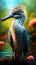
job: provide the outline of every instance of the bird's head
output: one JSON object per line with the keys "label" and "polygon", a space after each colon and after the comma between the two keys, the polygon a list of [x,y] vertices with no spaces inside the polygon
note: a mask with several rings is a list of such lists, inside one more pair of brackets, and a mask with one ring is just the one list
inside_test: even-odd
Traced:
{"label": "bird's head", "polygon": [[10,18],[15,18],[16,19],[23,18],[25,22],[26,18],[26,11],[24,6],[18,6],[16,7],[12,10],[12,11],[10,15],[3,18],[2,21],[4,21]]}

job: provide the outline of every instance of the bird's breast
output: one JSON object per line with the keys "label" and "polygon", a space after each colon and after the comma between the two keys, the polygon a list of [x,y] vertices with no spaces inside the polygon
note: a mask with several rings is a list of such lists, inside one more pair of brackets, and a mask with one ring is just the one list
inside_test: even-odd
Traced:
{"label": "bird's breast", "polygon": [[23,33],[20,31],[23,31],[19,29],[21,28],[17,29],[17,26],[14,30],[14,25],[12,25],[11,32],[13,40],[14,46],[14,47],[19,49],[23,49]]}

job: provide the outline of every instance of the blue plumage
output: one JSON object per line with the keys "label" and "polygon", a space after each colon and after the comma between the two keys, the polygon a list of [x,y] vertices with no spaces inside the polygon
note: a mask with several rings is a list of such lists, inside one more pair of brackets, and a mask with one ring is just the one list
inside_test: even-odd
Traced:
{"label": "blue plumage", "polygon": [[[19,58],[21,56],[22,57],[22,53],[23,53],[23,56],[26,56],[27,53],[28,53],[29,35],[28,32],[23,25],[24,24],[24,19],[23,18],[20,18],[15,20],[12,27],[13,27],[13,30],[12,30],[12,28],[11,29],[12,38],[13,40],[11,41],[11,40],[10,41],[11,41],[11,43],[10,43],[12,46],[13,49],[15,49],[14,53],[15,52],[16,58]],[[12,34],[12,33],[14,29],[14,34]],[[15,38],[15,41],[14,38]],[[16,34],[14,35],[14,34]],[[15,36],[13,37],[13,36]],[[13,43],[12,42],[13,41]],[[11,37],[11,36],[10,37]],[[13,45],[12,44],[13,44]],[[14,47],[14,48],[13,47]],[[19,53],[20,52],[20,53]],[[19,57],[18,57],[19,56]]]}

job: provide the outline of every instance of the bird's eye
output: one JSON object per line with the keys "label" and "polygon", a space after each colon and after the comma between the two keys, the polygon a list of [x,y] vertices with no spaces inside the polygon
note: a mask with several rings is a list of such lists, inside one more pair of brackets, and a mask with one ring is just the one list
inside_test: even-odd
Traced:
{"label": "bird's eye", "polygon": [[22,11],[20,10],[17,11],[12,14],[16,15],[22,13]]}

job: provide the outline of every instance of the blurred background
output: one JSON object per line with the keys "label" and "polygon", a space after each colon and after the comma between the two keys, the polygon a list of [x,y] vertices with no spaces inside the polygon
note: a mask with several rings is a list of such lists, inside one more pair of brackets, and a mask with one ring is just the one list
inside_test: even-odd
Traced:
{"label": "blurred background", "polygon": [[12,19],[11,18],[3,22],[1,22],[1,19],[8,15],[11,11],[11,10],[17,6],[18,5],[22,5],[26,7],[27,15],[27,20],[25,24],[25,26],[29,33],[30,38],[30,42],[28,54],[34,54],[36,58],[36,0],[0,0],[0,42],[3,41],[1,42],[5,41],[4,42],[2,45],[0,44],[0,58],[3,57],[8,57],[6,56],[10,57],[13,56],[13,50],[12,50],[8,40],[8,31],[11,25],[11,22],[14,20]]}

